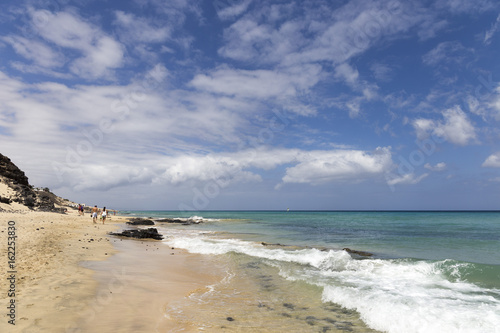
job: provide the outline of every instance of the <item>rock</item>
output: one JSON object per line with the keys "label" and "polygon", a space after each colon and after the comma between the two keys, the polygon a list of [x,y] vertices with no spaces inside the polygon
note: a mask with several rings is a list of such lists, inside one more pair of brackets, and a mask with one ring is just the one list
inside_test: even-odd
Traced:
{"label": "rock", "polygon": [[1,154],[0,155],[0,175],[7,178],[13,182],[13,183],[30,187],[28,180],[28,178],[23,171],[22,171],[7,157]]}
{"label": "rock", "polygon": [[10,204],[11,202],[11,200],[9,198],[3,197],[0,196],[0,203]]}
{"label": "rock", "polygon": [[43,211],[52,212],[65,213],[66,208],[56,208],[55,204],[61,206],[72,204],[68,200],[60,198],[54,194],[47,188],[41,190],[35,189],[29,184],[28,177],[7,157],[1,154],[0,155],[0,181],[9,186],[12,191],[7,197],[0,198],[0,202],[10,204],[13,202],[19,203],[28,207],[28,208]]}
{"label": "rock", "polygon": [[198,224],[202,222],[202,221],[198,219],[182,218],[162,218],[160,219],[156,219],[155,222],[164,223],[178,223],[184,225]]}
{"label": "rock", "polygon": [[373,255],[372,253],[362,251],[352,250],[348,248],[344,248],[343,250],[351,254],[354,254],[365,257],[369,257]]}
{"label": "rock", "polygon": [[147,238],[151,238],[157,240],[163,240],[163,235],[159,234],[156,228],[149,228],[147,229],[125,230],[120,233],[110,233],[110,235],[121,236],[135,238],[142,239]]}
{"label": "rock", "polygon": [[130,218],[128,222],[126,222],[127,224],[132,225],[152,225],[156,224],[151,220],[149,219],[139,218]]}

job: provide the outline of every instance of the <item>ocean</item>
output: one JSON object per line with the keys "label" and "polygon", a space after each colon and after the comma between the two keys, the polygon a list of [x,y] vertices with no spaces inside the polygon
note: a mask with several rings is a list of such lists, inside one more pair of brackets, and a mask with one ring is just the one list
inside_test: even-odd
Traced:
{"label": "ocean", "polygon": [[[165,252],[172,247],[211,256],[226,268],[226,276],[221,282],[203,291],[195,292],[183,303],[166,309],[166,315],[179,321],[198,322],[201,331],[216,327],[235,332],[389,332],[401,333],[423,332],[500,332],[500,212],[421,212],[393,211],[389,212],[321,211],[207,211],[194,213],[169,211],[126,211],[120,215],[159,218],[195,218],[203,221],[198,224],[187,225],[157,223],[158,231],[164,235]],[[371,257],[346,252],[344,248],[372,253]],[[223,323],[219,318],[221,313],[227,314]]]}

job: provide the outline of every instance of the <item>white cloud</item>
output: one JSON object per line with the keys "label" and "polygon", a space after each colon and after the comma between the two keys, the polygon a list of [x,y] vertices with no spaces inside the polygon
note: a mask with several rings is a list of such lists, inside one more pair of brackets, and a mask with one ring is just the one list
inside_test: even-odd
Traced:
{"label": "white cloud", "polygon": [[[349,1],[344,6],[330,5],[312,6],[307,2],[299,2],[274,5],[264,4],[251,10],[224,31],[225,45],[218,50],[221,56],[237,60],[264,63],[275,63],[288,66],[326,61],[336,64],[344,63],[356,55],[363,53],[384,38],[393,38],[405,33],[411,28],[423,22],[434,19],[433,14],[417,5],[407,2],[379,1],[375,2],[359,1]],[[282,14],[274,14],[295,12],[304,13],[293,20],[282,19]]]}
{"label": "white cloud", "polygon": [[390,81],[392,75],[393,69],[389,66],[385,64],[381,63],[375,63],[370,66],[370,70],[371,69],[376,80],[382,81],[385,82]]}
{"label": "white cloud", "polygon": [[[70,68],[73,73],[83,78],[92,79],[111,76],[111,70],[122,66],[123,62],[124,50],[123,46],[98,28],[71,13],[67,12],[52,13],[46,10],[29,10],[33,20],[34,29],[46,40],[51,42],[60,47],[73,49],[80,52],[81,56],[73,60],[70,65]],[[42,16],[46,18],[42,25],[35,20],[37,16]]]}
{"label": "white cloud", "polygon": [[486,104],[492,112],[491,116],[496,120],[499,121],[500,119],[500,85],[494,89],[494,93],[491,97],[490,101]]}
{"label": "white cloud", "polygon": [[434,4],[437,8],[450,10],[452,12],[457,14],[475,12],[483,12],[493,10],[497,5],[495,1],[487,0],[478,0],[474,1],[466,0],[439,0]]}
{"label": "white cloud", "polygon": [[392,186],[397,185],[401,185],[405,184],[408,185],[413,185],[418,183],[424,179],[430,174],[427,173],[423,174],[417,177],[415,174],[411,173],[410,174],[406,174],[401,176],[392,178],[387,180],[388,185]]}
{"label": "white cloud", "polygon": [[436,126],[436,122],[432,120],[428,119],[418,118],[420,119],[415,119],[412,123],[412,124],[416,131],[417,137],[420,141],[428,137],[430,132],[434,131],[433,130]]}
{"label": "white cloud", "polygon": [[12,46],[17,53],[29,60],[33,61],[37,65],[46,68],[61,67],[64,63],[64,57],[60,54],[56,52],[44,43],[34,40],[29,40],[23,37],[19,36],[8,36],[1,39],[6,42],[12,45]]}
{"label": "white cloud", "polygon": [[255,15],[249,15],[245,16],[233,24],[224,31],[224,39],[227,43],[218,50],[219,55],[232,59],[262,63],[280,63],[286,55],[298,51],[306,42],[302,32],[305,23],[299,20],[287,21],[278,26],[273,22],[261,22],[262,18],[270,20],[269,16],[272,11],[265,12],[261,11]]}
{"label": "white cloud", "polygon": [[251,4],[252,0],[242,0],[235,2],[231,3],[231,1],[224,2],[219,0],[220,1],[214,1],[214,5],[217,11],[217,14],[221,20],[227,20],[232,19],[238,16],[247,10],[248,6]]}
{"label": "white cloud", "polygon": [[354,118],[358,117],[361,111],[361,104],[360,106],[361,100],[358,98],[347,102],[346,105],[347,108],[349,112],[349,116],[350,118]]}
{"label": "white cloud", "polygon": [[286,174],[283,178],[283,183],[309,183],[315,185],[322,184],[327,182],[343,180],[356,182],[368,178],[380,175],[388,171],[392,165],[391,153],[389,148],[378,148],[372,153],[363,151],[351,150],[315,151],[308,153],[302,153],[297,158],[298,164],[286,169]]}
{"label": "white cloud", "polygon": [[491,41],[494,35],[496,34],[500,27],[500,15],[498,15],[495,22],[493,23],[491,27],[485,34],[483,42],[487,45],[491,44]]}
{"label": "white cloud", "polygon": [[486,120],[486,116],[488,115],[487,107],[485,107],[484,103],[481,103],[477,98],[470,95],[468,96],[467,96],[465,100],[467,104],[469,111],[474,114],[480,116],[485,120]]}
{"label": "white cloud", "polygon": [[491,155],[483,162],[482,167],[487,167],[500,168],[500,152],[497,152]]}
{"label": "white cloud", "polygon": [[[203,186],[210,183],[221,188],[239,183],[254,182],[262,182],[261,172],[292,164],[293,166],[287,168],[277,189],[289,183],[298,183],[316,185],[339,181],[356,183],[367,179],[380,177],[392,167],[390,148],[378,148],[373,152],[354,150],[340,150],[308,151],[297,149],[277,149],[260,147],[255,149],[248,149],[233,153],[178,153],[174,156],[160,156],[151,152],[143,152],[122,150],[120,154],[109,154],[109,150],[96,147],[90,158],[74,159],[74,164],[58,163],[67,151],[62,150],[51,150],[51,162],[48,166],[55,166],[54,171],[41,163],[33,166],[39,172],[58,172],[63,179],[64,183],[46,182],[47,186],[55,188],[65,185],[77,191],[98,190],[106,190],[116,187],[143,184],[169,185],[181,187],[186,186],[190,187]],[[30,157],[39,157],[36,153]],[[45,155],[50,150],[44,150]]]}
{"label": "white cloud", "polygon": [[163,42],[170,38],[171,28],[167,26],[159,26],[150,21],[145,18],[136,17],[135,15],[121,11],[115,11],[116,19],[114,23],[118,26],[118,31],[122,40],[128,43],[132,43],[136,42],[143,43],[158,43]]}
{"label": "white cloud", "polygon": [[442,112],[444,120],[442,121],[436,121],[422,118],[414,120],[412,124],[416,131],[417,137],[422,140],[430,135],[435,135],[457,145],[466,145],[477,140],[476,132],[474,127],[465,113],[461,109],[458,105]]}
{"label": "white cloud", "polygon": [[447,63],[454,62],[460,64],[464,60],[466,55],[473,53],[473,50],[467,49],[458,41],[447,41],[439,44],[433,49],[427,53],[422,57],[423,63],[427,65],[434,66],[438,64],[443,62]]}
{"label": "white cloud", "polygon": [[105,36],[99,38],[92,47],[87,50],[85,56],[74,61],[71,66],[72,71],[79,76],[86,78],[96,78],[109,76],[109,70],[121,67],[123,59],[123,49],[121,45],[111,38]]}
{"label": "white cloud", "polygon": [[280,70],[245,70],[233,69],[226,67],[221,67],[207,74],[202,74],[196,75],[190,83],[190,85],[202,91],[240,99],[261,101],[270,100],[274,100],[287,109],[305,115],[312,114],[316,111],[307,105],[301,105],[300,100],[301,95],[306,93],[318,82],[320,74],[320,67],[315,65],[310,65],[300,68],[288,68]]}
{"label": "white cloud", "polygon": [[335,76],[344,80],[349,84],[354,86],[357,82],[359,77],[359,73],[358,70],[352,67],[348,64],[344,63],[339,65],[335,68]]}
{"label": "white cloud", "polygon": [[423,167],[429,170],[438,172],[446,170],[447,166],[446,164],[447,163],[441,162],[439,163],[438,163],[434,166],[433,167],[430,163],[426,163]]}

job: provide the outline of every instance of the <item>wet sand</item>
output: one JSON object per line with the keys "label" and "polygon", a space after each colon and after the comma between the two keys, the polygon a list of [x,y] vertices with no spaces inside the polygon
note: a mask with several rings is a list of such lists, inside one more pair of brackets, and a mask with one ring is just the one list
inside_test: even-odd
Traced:
{"label": "wet sand", "polygon": [[173,249],[159,241],[122,239],[118,238],[111,241],[119,252],[109,260],[102,262],[88,262],[83,265],[96,271],[96,278],[99,282],[99,287],[91,305],[77,323],[82,332],[198,332],[198,321],[189,322],[177,320],[168,315],[167,310],[178,307],[183,307],[191,294],[208,292],[213,284],[218,284],[224,276],[223,265],[217,262],[215,258],[196,254],[190,254],[183,250]]}

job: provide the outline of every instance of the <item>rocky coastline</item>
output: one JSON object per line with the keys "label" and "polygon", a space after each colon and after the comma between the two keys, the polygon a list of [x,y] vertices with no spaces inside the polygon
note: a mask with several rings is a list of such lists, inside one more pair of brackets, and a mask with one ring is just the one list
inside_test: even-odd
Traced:
{"label": "rocky coastline", "polygon": [[[0,154],[0,183],[7,187],[6,193],[0,193],[0,203],[10,205],[13,203],[17,203],[26,207],[31,210],[50,212],[65,213],[68,205],[75,204],[67,200],[59,197],[52,193],[48,188],[38,189],[30,185],[28,178],[25,173],[16,166],[7,156]],[[7,209],[0,207],[0,211],[4,211]]]}

